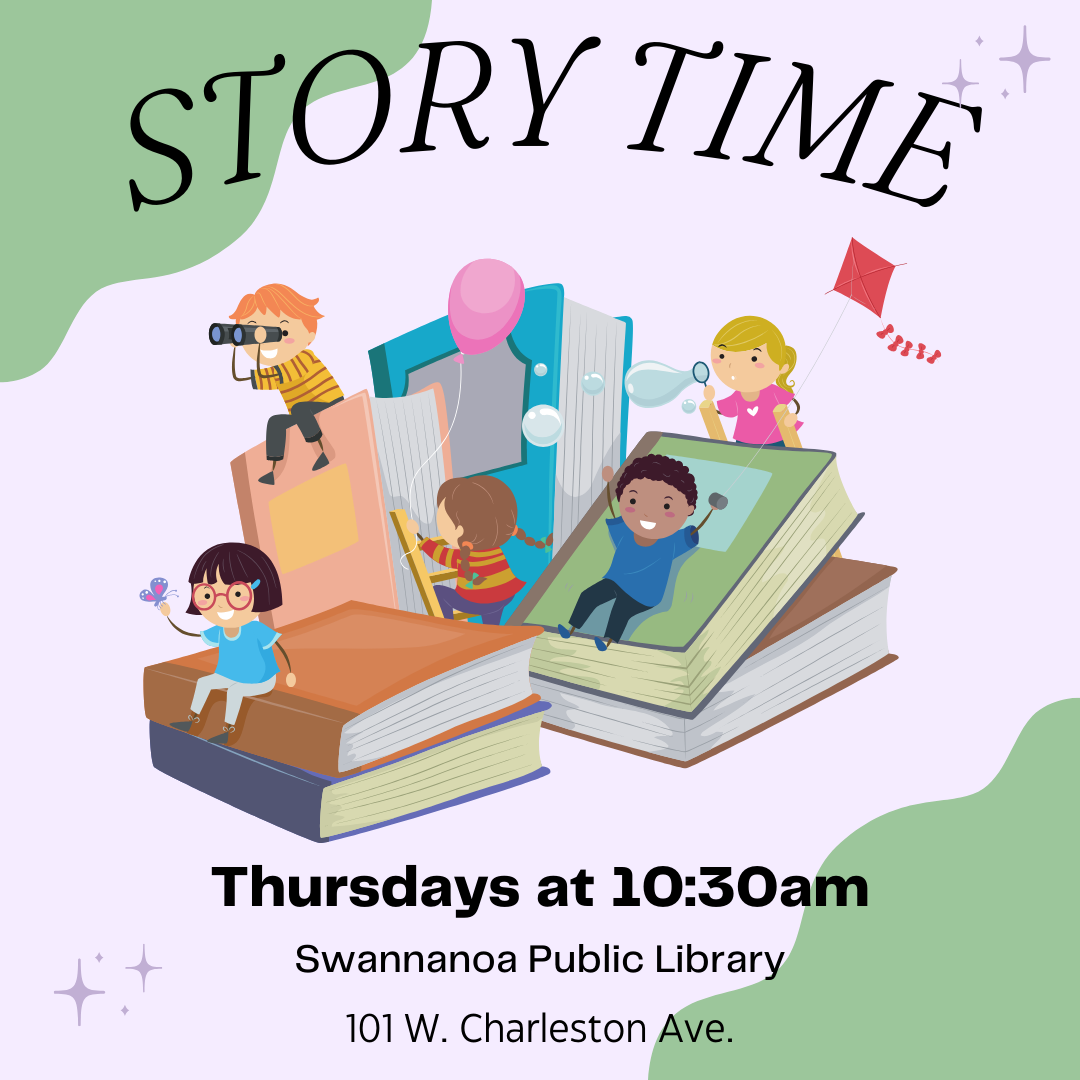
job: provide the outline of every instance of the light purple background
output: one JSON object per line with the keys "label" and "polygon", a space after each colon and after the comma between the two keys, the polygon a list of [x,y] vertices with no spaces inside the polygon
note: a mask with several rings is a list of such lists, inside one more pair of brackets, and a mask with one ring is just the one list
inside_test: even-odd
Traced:
{"label": "light purple background", "polygon": [[[294,949],[516,949],[619,943],[653,956],[655,945],[790,951],[801,913],[783,908],[611,909],[612,867],[729,865],[812,875],[837,842],[869,820],[903,805],[970,794],[992,779],[1031,713],[1076,691],[1072,550],[1077,524],[1072,432],[1075,150],[1066,103],[1073,92],[1075,22],[1061,5],[866,5],[616,5],[580,4],[437,4],[426,40],[473,39],[492,55],[492,86],[467,112],[485,148],[465,149],[446,110],[435,110],[428,133],[437,153],[399,154],[412,139],[427,53],[394,76],[390,123],[376,146],[356,162],[331,168],[310,163],[287,138],[266,207],[248,233],[220,255],[180,275],[107,287],[86,302],[55,359],[33,378],[0,387],[8,514],[4,531],[7,921],[5,1011],[18,1054],[42,1075],[283,1074],[306,1067],[444,1074],[644,1074],[650,1047],[469,1047],[456,1034],[461,1015],[645,1018],[652,1043],[668,1011],[759,976],[300,976]],[[845,486],[864,518],[843,555],[895,565],[888,640],[900,663],[686,773],[545,731],[540,745],[549,778],[493,798],[343,842],[317,847],[198,794],[151,769],[141,699],[142,668],[187,650],[137,592],[160,573],[181,587],[197,553],[240,532],[228,461],[260,440],[275,400],[230,382],[227,353],[204,344],[207,323],[227,318],[241,294],[275,280],[317,297],[326,316],[314,346],[348,394],[370,386],[366,349],[442,314],[455,271],[475,257],[503,258],[531,285],[561,281],[569,298],[634,320],[634,356],[689,368],[728,318],[752,312],[776,322],[797,350],[804,444],[836,450]],[[388,874],[515,875],[522,884],[522,904],[459,921],[447,910],[248,908],[224,909],[211,865],[260,863],[281,876]],[[773,169],[749,164],[793,84],[795,59],[815,66],[815,137],[874,78],[889,78],[851,168],[855,186],[820,179],[836,165],[851,119],[805,162],[797,160],[797,113],[790,114],[770,149]],[[883,313],[903,334],[944,354],[935,366],[887,352],[871,313],[852,303],[808,384],[803,381],[845,303],[831,288],[851,236],[898,264]],[[919,109],[918,90],[950,97],[959,58],[972,85],[963,100],[986,109],[980,136],[960,111],[942,107],[920,142],[953,141],[952,165],[913,153],[896,186],[923,195],[949,182],[944,202],[929,210],[869,190]],[[311,142],[326,157],[352,151],[367,130],[375,93],[370,85],[317,102],[308,114]],[[528,128],[529,98],[518,36],[536,41],[545,91],[578,41],[596,32],[604,43],[578,60],[546,118],[547,149],[512,148]],[[687,59],[658,138],[664,154],[636,153],[670,56],[654,49],[645,69],[632,62],[638,44],[662,39],[704,50],[717,38],[726,46],[720,60]],[[718,162],[691,155],[707,145],[738,71],[737,50],[772,56],[755,74]],[[585,868],[597,876],[593,909],[540,910],[533,901],[538,877]],[[348,1045],[345,1013],[395,1013],[394,1045]],[[630,446],[648,429],[705,433],[675,402],[652,412],[630,409]],[[441,1012],[447,1044],[409,1046],[401,1015]],[[70,1002],[51,993],[70,984],[80,956],[87,985],[107,992],[88,1001],[78,1029]],[[1017,67],[996,60],[1017,51],[1026,20],[1031,51],[1054,58],[1032,68],[1025,97]],[[438,97],[472,86],[473,61],[448,52]],[[150,348],[136,343],[130,328],[148,321],[168,329]],[[144,995],[133,971],[144,940],[153,964]]]}

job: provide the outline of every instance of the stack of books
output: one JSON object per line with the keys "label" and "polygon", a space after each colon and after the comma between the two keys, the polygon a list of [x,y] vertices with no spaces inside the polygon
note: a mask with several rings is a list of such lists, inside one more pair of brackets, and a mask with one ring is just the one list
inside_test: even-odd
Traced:
{"label": "stack of books", "polygon": [[[539,758],[539,729],[546,704],[529,688],[529,653],[539,630],[456,622],[352,601],[279,629],[298,682],[243,701],[230,745],[217,745],[172,726],[187,719],[196,680],[215,669],[217,651],[205,651],[145,669],[144,701],[155,768],[215,798],[298,835],[320,842],[355,834],[488,795],[548,774]],[[221,728],[225,705],[224,691],[213,691],[201,713],[206,729]]]}
{"label": "stack of books", "polygon": [[603,606],[568,640],[556,632],[560,623],[567,625],[579,593],[606,575],[613,551],[604,520],[611,513],[604,495],[593,504],[509,622],[546,630],[531,652],[532,687],[552,703],[545,726],[671,764],[688,766],[721,751],[893,662],[886,638],[886,607],[892,567],[833,557],[859,520],[840,479],[834,454],[823,450],[755,447],[671,434],[649,433],[628,456],[628,461],[653,452],[681,460],[696,478],[699,505],[690,525],[703,520],[713,491],[729,500],[699,532],[699,545],[674,561],[662,602],[630,620],[623,640],[600,653],[593,644],[593,634],[602,635],[610,605]]}

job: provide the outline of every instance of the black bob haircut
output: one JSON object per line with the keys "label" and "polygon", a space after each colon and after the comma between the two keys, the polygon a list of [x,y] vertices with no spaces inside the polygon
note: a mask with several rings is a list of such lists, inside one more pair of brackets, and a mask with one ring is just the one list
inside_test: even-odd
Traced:
{"label": "black bob haircut", "polygon": [[[258,548],[242,543],[229,542],[216,545],[206,550],[197,559],[189,575],[188,582],[193,585],[206,581],[214,584],[220,578],[227,585],[237,581],[253,583],[257,580],[261,583],[254,589],[253,612],[271,611],[282,605],[282,595],[280,581],[276,568],[270,558]],[[189,600],[187,614],[203,614]]]}
{"label": "black bob haircut", "polygon": [[686,465],[671,457],[655,454],[648,454],[633,461],[626,466],[616,486],[616,498],[620,500],[624,489],[633,480],[646,479],[664,482],[679,491],[686,499],[689,507],[696,507],[698,494],[695,478]]}

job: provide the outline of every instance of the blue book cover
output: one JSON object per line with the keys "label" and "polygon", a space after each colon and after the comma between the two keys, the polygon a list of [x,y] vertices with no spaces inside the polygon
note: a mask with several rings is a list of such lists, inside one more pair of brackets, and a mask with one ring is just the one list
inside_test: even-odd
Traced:
{"label": "blue book cover", "polygon": [[[502,612],[504,623],[602,489],[601,470],[607,465],[617,468],[625,456],[628,403],[623,377],[631,364],[633,325],[629,316],[610,317],[566,298],[561,284],[548,284],[525,289],[523,313],[507,339],[486,353],[467,356],[462,363],[446,316],[428,323],[369,350],[374,389],[377,397],[403,397],[440,383],[450,422],[450,459],[453,476],[493,475],[507,484],[518,503],[518,524],[529,537],[552,542],[539,548],[513,539],[504,549],[512,571],[526,585]],[[546,406],[557,409],[563,426],[557,442],[538,446],[525,435],[529,413]]]}
{"label": "blue book cover", "polygon": [[[352,836],[480,798],[543,777],[551,771],[539,764],[538,749],[532,752],[547,702],[539,701],[483,727],[349,777],[333,777],[266,759],[228,746],[213,744],[165,724],[148,722],[152,763],[158,770],[218,800],[316,843]],[[442,782],[448,797],[383,817],[358,828],[325,827],[336,815],[326,812],[327,795],[355,792],[373,783],[385,782],[393,794],[405,786],[420,787]],[[474,745],[476,760],[488,763],[499,756],[505,763],[501,777],[490,783],[469,779],[488,775],[467,759],[457,781],[453,770],[462,764],[460,757],[449,761],[448,748],[462,749]],[[422,779],[413,774],[392,777],[388,770],[403,771],[423,757],[427,769]],[[531,767],[515,774],[514,762],[531,756]],[[532,715],[536,718],[533,726],[519,723]]]}

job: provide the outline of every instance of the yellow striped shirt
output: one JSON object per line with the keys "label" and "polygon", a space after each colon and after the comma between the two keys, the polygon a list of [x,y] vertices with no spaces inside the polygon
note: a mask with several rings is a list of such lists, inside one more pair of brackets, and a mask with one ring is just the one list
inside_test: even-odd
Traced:
{"label": "yellow striped shirt", "polygon": [[326,366],[309,350],[303,350],[297,356],[283,364],[261,369],[262,374],[255,370],[250,373],[252,388],[262,390],[279,390],[290,413],[295,405],[301,402],[331,402],[343,398],[343,393]]}

